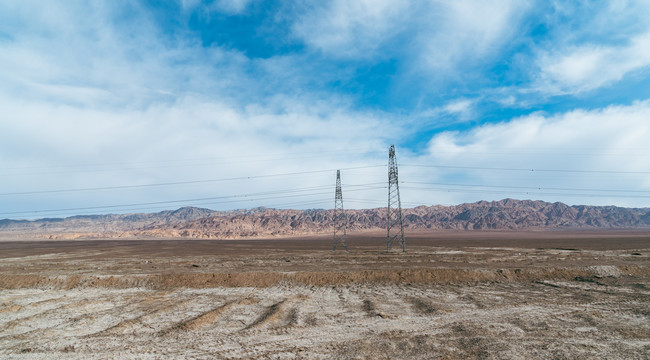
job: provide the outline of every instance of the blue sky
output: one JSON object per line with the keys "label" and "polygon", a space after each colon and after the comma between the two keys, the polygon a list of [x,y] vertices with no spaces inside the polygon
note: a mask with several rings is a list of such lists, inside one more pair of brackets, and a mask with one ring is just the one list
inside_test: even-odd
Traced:
{"label": "blue sky", "polygon": [[[384,203],[387,147],[396,144],[404,204],[408,206],[458,203],[509,197],[570,203],[648,207],[650,199],[650,1],[313,1],[291,2],[251,0],[213,1],[150,1],[7,1],[0,3],[0,189],[0,217],[27,218],[84,213],[146,211],[190,205],[227,209],[260,206],[304,208],[333,206],[328,192],[339,167],[350,195],[345,207],[376,207]],[[297,191],[286,197],[267,195],[286,191]]]}

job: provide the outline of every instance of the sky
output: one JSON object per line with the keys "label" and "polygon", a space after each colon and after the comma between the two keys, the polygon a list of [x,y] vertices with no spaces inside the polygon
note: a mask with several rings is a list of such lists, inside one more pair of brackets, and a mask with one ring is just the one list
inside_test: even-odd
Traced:
{"label": "sky", "polygon": [[509,198],[591,205],[650,207],[650,1],[388,1],[380,0],[338,1],[186,0],[166,1],[0,1],[0,218],[28,219],[86,214],[143,212],[194,206],[225,210],[263,206],[277,208],[333,208],[336,169],[341,169],[345,208],[386,207],[388,147],[395,144],[402,206],[445,205]]}

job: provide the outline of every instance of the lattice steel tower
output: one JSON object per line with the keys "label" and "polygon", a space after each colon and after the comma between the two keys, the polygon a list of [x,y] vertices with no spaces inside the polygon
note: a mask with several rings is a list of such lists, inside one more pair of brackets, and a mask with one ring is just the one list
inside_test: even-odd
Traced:
{"label": "lattice steel tower", "polygon": [[406,251],[406,244],[404,234],[403,222],[398,181],[398,169],[395,158],[395,148],[392,144],[389,149],[388,178],[388,196],[387,219],[387,250],[390,250],[393,243],[397,240],[399,240],[403,251]]}
{"label": "lattice steel tower", "polygon": [[347,253],[348,249],[346,235],[347,221],[347,217],[344,211],[343,206],[342,189],[341,187],[340,170],[337,170],[336,186],[335,199],[335,205],[333,218],[334,224],[334,238],[333,251],[336,251],[337,246],[339,243],[343,245]]}

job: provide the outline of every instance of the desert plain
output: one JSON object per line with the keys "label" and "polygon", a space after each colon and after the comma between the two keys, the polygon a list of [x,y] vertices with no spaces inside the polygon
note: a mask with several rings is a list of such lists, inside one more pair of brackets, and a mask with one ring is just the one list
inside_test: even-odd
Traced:
{"label": "desert plain", "polygon": [[332,250],[331,235],[244,240],[134,239],[39,240],[5,236],[0,242],[0,359],[153,359],[176,358],[211,359],[650,359],[650,231],[599,230],[591,231],[423,231],[407,232],[407,252],[395,245],[387,252],[384,232],[361,232],[348,234],[349,252]]}

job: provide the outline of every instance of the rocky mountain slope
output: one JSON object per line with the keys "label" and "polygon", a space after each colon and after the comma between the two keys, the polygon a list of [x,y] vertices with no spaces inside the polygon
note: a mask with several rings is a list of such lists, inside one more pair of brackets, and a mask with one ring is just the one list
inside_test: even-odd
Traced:
{"label": "rocky mountain slope", "polygon": [[[60,219],[43,219],[31,221],[19,220],[0,220],[0,232],[27,232],[49,234],[75,233],[79,236],[101,236],[114,237],[137,236],[210,238],[230,238],[310,234],[329,232],[333,227],[333,210],[281,210],[261,208],[224,212],[191,207],[185,207],[178,210],[136,214],[77,216]],[[569,206],[565,204],[539,201],[505,199],[500,201],[470,203],[453,206],[422,206],[403,210],[404,226],[408,229],[507,230],[530,229],[586,229],[609,228],[650,228],[650,208],[637,209],[608,206]],[[346,210],[349,231],[382,229],[386,227],[385,208]]]}
{"label": "rocky mountain slope", "polygon": [[[561,203],[552,203],[537,201],[505,199],[491,202],[484,201],[454,206],[422,206],[403,210],[404,226],[408,229],[505,230],[532,229],[577,229],[600,228],[650,228],[650,209],[632,209],[609,206],[605,207],[591,206],[571,206]],[[328,232],[333,228],[333,210],[268,210],[254,214],[242,214],[224,217],[213,216],[183,223],[152,226],[143,229],[136,234],[155,236],[184,236],[202,238],[223,238],[292,235]],[[351,231],[358,230],[384,229],[386,225],[386,208],[351,210],[346,211],[349,223],[348,227]]]}
{"label": "rocky mountain slope", "polygon": [[79,232],[113,232],[140,229],[149,226],[177,223],[195,220],[211,216],[218,216],[226,213],[201,208],[191,207],[184,207],[176,210],[168,210],[155,213],[118,214],[98,215],[82,215],[63,218],[47,218],[35,220],[12,220],[8,219],[0,220],[0,231],[33,231],[56,232],[74,231]]}

